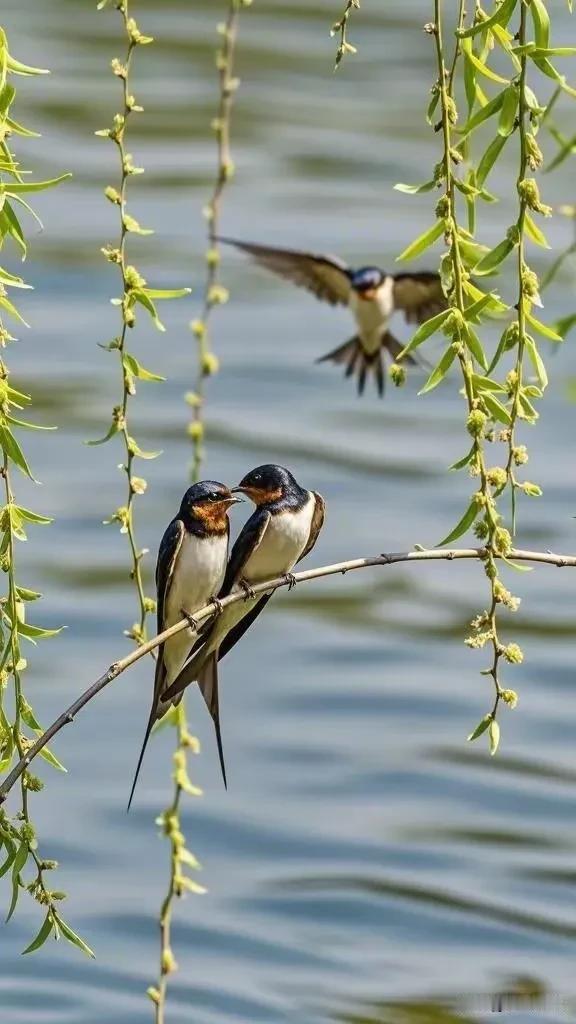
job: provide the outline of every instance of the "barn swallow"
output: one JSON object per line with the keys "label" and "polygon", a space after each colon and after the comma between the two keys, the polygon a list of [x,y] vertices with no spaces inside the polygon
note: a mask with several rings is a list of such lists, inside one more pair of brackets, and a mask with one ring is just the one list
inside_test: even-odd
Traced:
{"label": "barn swallow", "polygon": [[[422,323],[447,307],[439,274],[430,272],[390,274],[372,265],[354,270],[337,257],[276,248],[220,237],[218,241],[232,245],[250,255],[256,263],[310,291],[319,299],[334,305],[347,305],[355,318],[357,333],[342,345],[319,358],[317,362],[331,361],[346,366],[346,377],[356,374],[359,395],[363,393],[368,373],[373,373],[380,397],[384,392],[385,383],[382,350],[386,350],[393,360],[397,360],[403,346],[387,328],[394,311],[402,311],[408,323]],[[412,365],[417,361],[410,355],[403,358]]]}
{"label": "barn swallow", "polygon": [[[219,591],[225,576],[228,554],[229,530],[228,509],[235,503],[242,500],[231,492],[224,484],[214,481],[201,481],[188,488],[182,500],[179,512],[166,529],[160,544],[156,568],[157,604],[157,633],[161,632],[183,618],[188,618],[193,627],[193,614],[208,603]],[[178,675],[186,660],[195,636],[192,627],[181,631],[158,647],[152,705],[128,803],[129,810],[149,737],[154,724],[164,715],[171,705],[180,703],[181,693],[173,700],[167,697],[166,692]]]}
{"label": "barn swallow", "polygon": [[213,720],[217,735],[223,779],[226,787],[226,777],[220,735],[217,664],[232,648],[252,624],[270,599],[272,591],[252,597],[251,587],[260,582],[290,573],[294,565],[313,549],[324,521],[325,503],[320,494],[301,487],[287,469],[272,464],[260,466],[248,473],[232,491],[246,494],[257,506],[233,545],[219,599],[244,589],[246,599],[225,608],[196,641],[190,653],[191,657],[165,694],[166,699],[177,699],[190,683],[197,680]]}

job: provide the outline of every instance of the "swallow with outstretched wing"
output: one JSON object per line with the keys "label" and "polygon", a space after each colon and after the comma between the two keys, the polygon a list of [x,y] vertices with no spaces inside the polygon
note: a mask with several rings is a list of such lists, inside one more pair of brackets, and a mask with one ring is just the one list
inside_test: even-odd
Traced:
{"label": "swallow with outstretched wing", "polygon": [[[394,361],[404,347],[388,329],[389,322],[395,311],[402,311],[407,322],[420,324],[447,307],[438,273],[428,272],[391,274],[371,265],[354,269],[335,256],[319,255],[302,251],[282,249],[221,237],[219,241],[236,247],[249,255],[259,265],[311,292],[319,299],[334,305],[344,305],[349,307],[356,321],[357,332],[352,338],[320,358],[318,362],[330,361],[345,366],[345,376],[356,376],[359,394],[363,394],[368,374],[373,374],[380,396],[384,394],[385,384],[383,350],[387,351]],[[404,360],[413,365],[416,361],[409,354]]]}

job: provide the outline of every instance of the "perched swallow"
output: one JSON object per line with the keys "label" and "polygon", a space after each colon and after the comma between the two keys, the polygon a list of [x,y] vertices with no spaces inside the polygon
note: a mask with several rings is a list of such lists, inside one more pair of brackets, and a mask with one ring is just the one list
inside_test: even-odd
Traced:
{"label": "perched swallow", "polygon": [[[241,589],[245,591],[247,599],[225,608],[196,641],[191,651],[191,657],[165,694],[166,699],[176,700],[190,683],[197,680],[214,723],[217,737],[220,739],[217,663],[237,643],[267,604],[273,591],[251,597],[251,585],[286,574],[314,547],[324,521],[325,503],[320,494],[301,487],[287,469],[272,464],[260,466],[248,473],[232,491],[246,494],[256,504],[256,509],[245,524],[232,549],[223,585],[218,596],[222,598]],[[225,766],[221,755],[222,774],[226,786]]]}
{"label": "perched swallow", "polygon": [[[178,515],[168,526],[161,541],[156,568],[157,604],[157,628],[158,634],[184,617],[193,621],[193,614],[218,594],[225,576],[228,554],[229,531],[228,510],[232,504],[242,500],[233,494],[228,487],[216,481],[202,481],[191,486],[183,497]],[[152,706],[128,804],[129,810],[149,736],[154,724],[164,715],[171,705],[180,702],[181,693],[174,699],[166,697],[166,691],[177,677],[189,654],[195,635],[191,629],[184,629],[158,647]]]}
{"label": "perched swallow", "polygon": [[[232,245],[249,254],[256,263],[310,291],[319,299],[334,305],[348,305],[354,316],[358,332],[346,342],[316,361],[329,361],[346,366],[346,377],[356,374],[359,394],[363,393],[368,373],[373,373],[379,394],[383,396],[385,384],[382,350],[386,349],[394,361],[404,346],[388,331],[388,324],[394,312],[401,309],[408,323],[422,323],[447,307],[439,275],[431,272],[388,274],[377,267],[368,266],[353,270],[337,257],[269,247],[222,237],[218,241]],[[404,358],[413,365],[416,361],[410,355]]]}

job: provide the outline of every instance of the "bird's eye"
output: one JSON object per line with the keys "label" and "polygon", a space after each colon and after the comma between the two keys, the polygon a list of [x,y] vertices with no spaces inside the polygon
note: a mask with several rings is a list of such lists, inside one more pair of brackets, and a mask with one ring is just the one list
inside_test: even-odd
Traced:
{"label": "bird's eye", "polygon": [[212,502],[215,502],[220,500],[220,496],[219,494],[215,492],[211,492],[209,496],[209,500]]}

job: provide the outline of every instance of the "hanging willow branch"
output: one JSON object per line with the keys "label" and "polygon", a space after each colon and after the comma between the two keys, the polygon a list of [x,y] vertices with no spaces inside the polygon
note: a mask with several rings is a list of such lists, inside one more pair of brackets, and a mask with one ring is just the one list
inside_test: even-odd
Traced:
{"label": "hanging willow branch", "polygon": [[[461,549],[431,549],[417,548],[411,551],[382,553],[378,555],[344,561],[265,581],[250,588],[253,594],[258,595],[284,587],[291,589],[294,585],[356,570],[379,566],[388,566],[403,562],[451,561],[476,559],[484,562],[493,554],[489,549],[482,547]],[[13,785],[50,740],[67,724],[72,723],[77,713],[111,682],[144,656],[185,628],[191,628],[188,619],[183,619],[132,651],[129,655],[111,664],[107,671],[101,676],[64,712],[54,722],[31,748],[0,785],[0,804],[5,800]],[[576,568],[576,555],[565,555],[544,551],[512,549],[504,561],[543,563],[560,568],[567,567]],[[244,592],[240,591],[224,598],[217,604],[211,602],[194,614],[195,621],[199,624],[233,604],[246,599]]]}
{"label": "hanging willow branch", "polygon": [[[197,370],[194,390],[186,395],[186,401],[193,411],[187,430],[193,446],[191,477],[194,482],[199,481],[203,459],[205,427],[204,414],[206,379],[218,372],[219,360],[211,349],[210,322],[212,309],[227,302],[229,294],[219,281],[220,256],[218,238],[222,193],[235,172],[230,147],[232,103],[239,83],[233,72],[240,10],[251,4],[252,0],[229,0],[226,21],[218,25],[219,43],[216,55],[219,85],[218,111],[212,125],[216,138],[216,169],[213,189],[204,211],[208,226],[205,259],[206,269],[201,316],[189,325],[197,342]],[[188,754],[199,750],[198,740],[189,733],[184,699],[170,715],[176,727],[176,748],[173,755],[173,792],[169,805],[157,819],[170,845],[169,879],[166,894],[161,905],[159,917],[160,943],[158,981],[147,988],[147,993],[155,1008],[155,1024],[164,1024],[169,976],[178,968],[171,944],[172,917],[175,898],[189,892],[200,894],[206,891],[190,876],[189,871],[199,868],[198,860],[187,847],[180,816],[181,797],[184,792],[191,796],[199,796],[202,792],[191,782],[188,772]]]}

